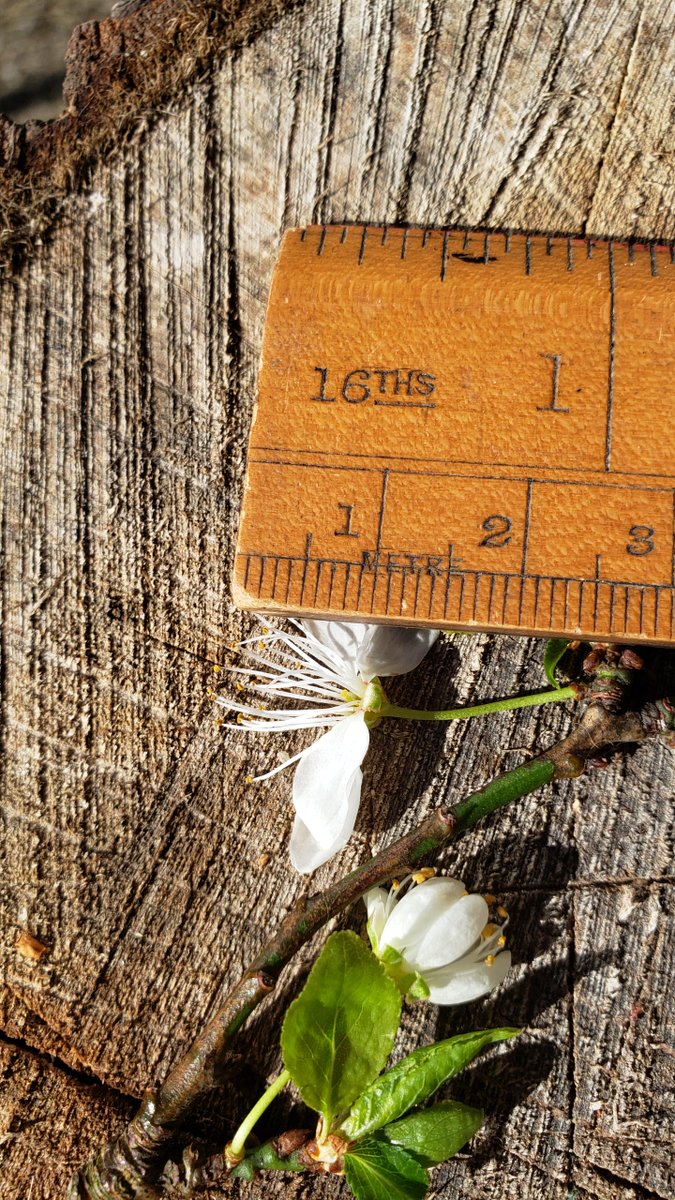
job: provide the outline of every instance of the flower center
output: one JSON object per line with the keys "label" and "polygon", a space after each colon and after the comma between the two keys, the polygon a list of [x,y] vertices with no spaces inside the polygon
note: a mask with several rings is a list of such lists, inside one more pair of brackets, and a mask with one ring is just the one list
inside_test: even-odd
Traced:
{"label": "flower center", "polygon": [[378,677],[374,677],[366,685],[359,707],[363,710],[368,728],[374,728],[391,707],[383,687]]}

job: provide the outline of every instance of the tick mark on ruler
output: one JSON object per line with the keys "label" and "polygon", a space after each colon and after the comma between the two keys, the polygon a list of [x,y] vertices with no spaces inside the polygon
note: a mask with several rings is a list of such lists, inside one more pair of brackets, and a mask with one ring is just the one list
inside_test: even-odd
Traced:
{"label": "tick mark on ruler", "polygon": [[445,231],[443,235],[441,272],[440,277],[443,283],[445,280],[447,271],[449,236],[449,232]]}
{"label": "tick mark on ruler", "polygon": [[358,264],[362,265],[364,258],[365,254],[367,237],[368,233],[368,227],[364,225],[363,228],[361,241],[358,259]]}

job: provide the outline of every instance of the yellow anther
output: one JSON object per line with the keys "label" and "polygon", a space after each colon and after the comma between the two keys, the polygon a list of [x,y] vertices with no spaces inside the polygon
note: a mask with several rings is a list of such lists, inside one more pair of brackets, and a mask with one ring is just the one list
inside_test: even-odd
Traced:
{"label": "yellow anther", "polygon": [[250,783],[254,782],[254,777],[250,774],[246,776],[246,782],[250,784]]}
{"label": "yellow anther", "polygon": [[506,940],[507,942],[506,936],[503,935],[499,937],[498,941],[498,945],[502,947],[506,945]]}
{"label": "yellow anther", "polygon": [[391,883],[392,890],[396,891],[397,890],[399,889],[401,885],[401,881],[397,879],[392,879],[392,885]]}
{"label": "yellow anther", "polygon": [[258,649],[264,650],[266,647],[264,642],[263,641],[259,641],[257,645]]}
{"label": "yellow anther", "polygon": [[482,932],[482,937],[486,939],[491,937],[497,932],[499,928],[496,924],[492,923],[487,923]]}
{"label": "yellow anther", "polygon": [[217,674],[221,673],[222,669],[221,665],[217,663],[213,664],[213,672]]}
{"label": "yellow anther", "polygon": [[269,635],[271,631],[270,627],[264,626],[263,629],[263,634],[265,635]]}
{"label": "yellow anther", "polygon": [[496,904],[496,897],[490,893],[486,893],[483,897],[489,908]]}
{"label": "yellow anther", "polygon": [[495,961],[495,957],[493,954],[489,954],[486,958],[485,961],[486,965],[491,966],[493,965]]}
{"label": "yellow anther", "polygon": [[413,873],[412,878],[415,883],[419,885],[436,875],[436,869],[432,867],[426,867],[421,869],[417,872]]}
{"label": "yellow anther", "polygon": [[235,687],[236,691],[241,692],[245,690],[244,684],[240,683],[242,682],[237,681],[235,685]]}
{"label": "yellow anther", "polygon": [[243,715],[239,712],[236,719],[236,723],[242,725],[244,724],[244,719]]}
{"label": "yellow anther", "polygon": [[216,728],[221,728],[225,723],[223,718],[217,718],[214,723]]}
{"label": "yellow anther", "polygon": [[500,905],[497,910],[498,915],[503,919],[508,918],[508,912],[504,907]]}
{"label": "yellow anther", "polygon": [[217,695],[217,694],[213,689],[209,688],[208,687],[206,694],[207,694],[207,698],[211,699],[215,699]]}

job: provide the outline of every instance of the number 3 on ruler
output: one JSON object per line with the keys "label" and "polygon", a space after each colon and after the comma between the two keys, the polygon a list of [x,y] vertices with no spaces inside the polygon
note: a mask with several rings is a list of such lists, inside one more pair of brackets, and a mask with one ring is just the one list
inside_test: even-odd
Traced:
{"label": "number 3 on ruler", "polygon": [[632,540],[626,547],[627,552],[634,556],[645,556],[651,553],[655,548],[654,536],[655,532],[654,528],[643,525],[633,525],[628,533]]}

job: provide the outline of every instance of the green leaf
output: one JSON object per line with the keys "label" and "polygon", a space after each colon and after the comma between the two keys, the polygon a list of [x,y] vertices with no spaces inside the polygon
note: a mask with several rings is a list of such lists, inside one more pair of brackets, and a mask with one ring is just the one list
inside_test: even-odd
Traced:
{"label": "green leaf", "polygon": [[401,1146],[416,1157],[425,1167],[431,1167],[452,1157],[473,1137],[483,1122],[484,1114],[482,1110],[467,1106],[457,1101],[449,1100],[437,1104],[427,1109],[388,1125],[381,1130],[381,1135],[394,1145]]}
{"label": "green leaf", "polygon": [[346,1178],[357,1200],[422,1200],[426,1193],[429,1182],[427,1172],[416,1159],[401,1147],[373,1139],[369,1139],[360,1143],[344,1155],[344,1169]]}
{"label": "green leaf", "polygon": [[549,639],[547,643],[544,656],[544,668],[547,677],[552,686],[556,688],[561,684],[556,674],[556,668],[565,654],[570,644],[569,639],[559,638]]}
{"label": "green leaf", "polygon": [[421,1104],[444,1083],[465,1068],[483,1048],[491,1044],[517,1035],[521,1030],[513,1028],[498,1028],[463,1034],[432,1045],[419,1048],[365,1090],[356,1100],[341,1127],[341,1132],[351,1140],[356,1140],[396,1120],[412,1108]]}
{"label": "green leaf", "polygon": [[381,1072],[392,1050],[400,1019],[401,995],[396,985],[361,939],[353,932],[343,931],[330,936],[310,974],[302,993],[289,1007],[282,1029],[281,1043],[284,1062],[306,1103],[323,1114],[326,1130],[330,1129],[336,1116],[342,1115],[356,1098]]}

